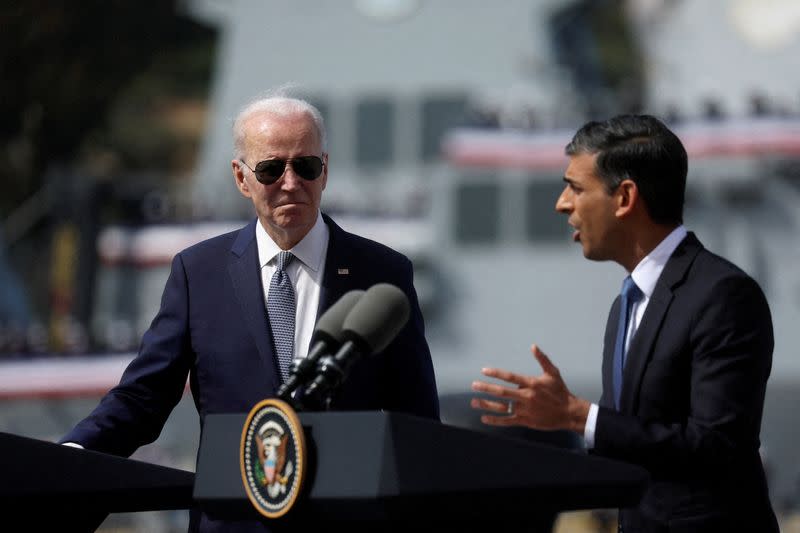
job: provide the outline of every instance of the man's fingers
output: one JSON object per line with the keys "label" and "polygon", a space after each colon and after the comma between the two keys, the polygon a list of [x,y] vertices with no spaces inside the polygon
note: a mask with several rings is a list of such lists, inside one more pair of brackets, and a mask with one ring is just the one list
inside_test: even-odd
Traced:
{"label": "man's fingers", "polygon": [[509,389],[501,385],[493,384],[480,381],[473,381],[472,386],[473,391],[485,393],[500,397],[505,396]]}
{"label": "man's fingers", "polygon": [[523,386],[527,385],[527,378],[524,376],[504,370],[495,368],[482,368],[481,373],[486,376],[502,380],[519,386]]}
{"label": "man's fingers", "polygon": [[482,398],[473,398],[470,403],[471,407],[475,409],[490,411],[497,413],[508,413],[508,402],[502,402],[484,399]]}
{"label": "man's fingers", "polygon": [[473,381],[471,387],[473,391],[484,393],[500,398],[507,398],[512,400],[524,398],[520,388],[510,388],[506,386],[480,381]]}
{"label": "man's fingers", "polygon": [[516,417],[512,416],[482,415],[480,418],[481,422],[487,425],[496,426],[510,426],[521,425],[519,421],[516,420]]}
{"label": "man's fingers", "polygon": [[531,351],[532,353],[539,363],[542,369],[546,374],[555,375],[559,374],[558,368],[554,365],[546,354],[539,349],[538,345],[534,344],[531,347]]}

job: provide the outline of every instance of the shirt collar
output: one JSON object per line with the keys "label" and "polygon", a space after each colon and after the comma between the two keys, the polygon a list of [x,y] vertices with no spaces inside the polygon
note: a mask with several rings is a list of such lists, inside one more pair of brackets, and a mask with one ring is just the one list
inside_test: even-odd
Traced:
{"label": "shirt collar", "polygon": [[[310,231],[289,251],[304,264],[315,272],[320,269],[326,244],[329,236],[329,230],[319,211],[316,222]],[[261,268],[267,265],[283,250],[273,241],[259,221],[256,225],[256,234],[259,262]]]}
{"label": "shirt collar", "polygon": [[632,272],[631,276],[636,284],[646,297],[650,298],[655,288],[655,286],[668,260],[682,240],[686,237],[687,231],[683,225],[679,225],[665,238],[646,256],[637,265]]}

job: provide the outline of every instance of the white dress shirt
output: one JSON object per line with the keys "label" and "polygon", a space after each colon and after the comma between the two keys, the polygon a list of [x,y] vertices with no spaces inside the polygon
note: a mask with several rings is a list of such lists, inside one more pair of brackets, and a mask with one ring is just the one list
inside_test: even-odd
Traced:
{"label": "white dress shirt", "polygon": [[[667,262],[679,244],[687,236],[687,230],[681,225],[676,228],[654,249],[638,263],[630,275],[637,286],[643,292],[643,297],[632,305],[632,316],[633,320],[629,321],[625,345],[625,353],[640,324],[657,282]],[[584,431],[584,439],[587,448],[593,448],[596,425],[599,408],[598,404],[592,404],[589,413]]]}
{"label": "white dress shirt", "polygon": [[[293,358],[305,358],[308,353],[317,315],[329,238],[329,230],[319,212],[315,224],[309,232],[299,243],[289,250],[296,257],[286,269],[295,291],[296,303],[295,328]],[[265,310],[271,279],[277,267],[277,256],[282,250],[269,236],[260,221],[256,225],[256,237],[263,290],[264,294]]]}

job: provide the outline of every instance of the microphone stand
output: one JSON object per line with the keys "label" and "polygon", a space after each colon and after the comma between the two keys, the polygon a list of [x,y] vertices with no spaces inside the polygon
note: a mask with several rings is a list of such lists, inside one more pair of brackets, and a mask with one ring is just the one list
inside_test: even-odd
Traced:
{"label": "microphone stand", "polygon": [[302,398],[297,398],[307,410],[329,410],[333,394],[345,380],[353,363],[363,354],[372,353],[363,341],[359,342],[360,339],[349,339],[344,343],[336,354],[322,357],[317,364],[317,371],[316,376],[311,384],[302,391]]}

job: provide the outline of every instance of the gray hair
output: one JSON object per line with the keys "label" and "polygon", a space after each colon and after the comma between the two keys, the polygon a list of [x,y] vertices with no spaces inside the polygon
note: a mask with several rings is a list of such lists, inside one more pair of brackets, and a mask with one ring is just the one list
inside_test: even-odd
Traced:
{"label": "gray hair", "polygon": [[289,87],[283,87],[271,91],[245,105],[238,113],[233,123],[234,158],[243,158],[245,140],[244,123],[253,114],[266,111],[282,115],[287,115],[297,113],[304,113],[310,116],[316,128],[323,153],[327,151],[327,134],[323,118],[319,110],[305,99],[289,95]]}

